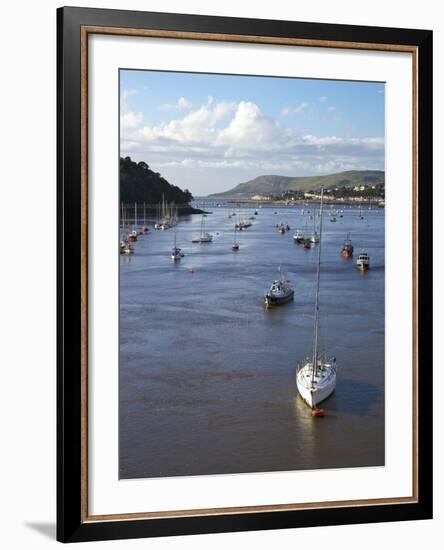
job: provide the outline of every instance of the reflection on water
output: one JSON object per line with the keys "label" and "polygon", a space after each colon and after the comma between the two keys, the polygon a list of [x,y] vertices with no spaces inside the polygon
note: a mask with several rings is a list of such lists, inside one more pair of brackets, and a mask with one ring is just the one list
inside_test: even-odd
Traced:
{"label": "reflection on water", "polygon": [[[129,478],[383,465],[384,461],[384,211],[376,210],[365,212],[363,221],[358,219],[357,210],[345,209],[343,217],[331,224],[325,216],[321,286],[321,346],[337,357],[338,373],[336,393],[325,403],[326,417],[312,418],[310,411],[298,396],[295,383],[295,367],[311,350],[317,248],[306,250],[292,242],[295,229],[303,229],[308,215],[302,216],[300,208],[281,209],[278,217],[272,208],[261,208],[253,227],[239,233],[240,251],[231,251],[233,232],[227,209],[217,207],[207,219],[207,228],[215,237],[211,244],[191,244],[192,237],[200,233],[200,216],[190,216],[179,223],[177,239],[186,256],[180,262],[172,263],[173,230],[153,232],[137,241],[135,255],[120,257],[120,477]],[[267,311],[263,306],[263,295],[276,275],[279,264],[295,286],[294,302]],[[370,255],[372,270],[361,274],[354,265],[362,245]],[[342,244],[349,230],[355,246],[355,259],[345,259],[339,255]],[[292,230],[284,235],[277,234],[276,221],[288,221]]]}

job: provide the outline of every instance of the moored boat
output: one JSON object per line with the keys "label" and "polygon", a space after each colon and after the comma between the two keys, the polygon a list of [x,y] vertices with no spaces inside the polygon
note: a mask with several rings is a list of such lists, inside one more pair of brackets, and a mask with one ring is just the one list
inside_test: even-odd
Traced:
{"label": "moored boat", "polygon": [[350,258],[353,256],[354,248],[354,247],[350,238],[350,234],[348,234],[346,240],[345,238],[344,243],[341,251],[341,255],[344,257]]}
{"label": "moored boat", "polygon": [[300,244],[302,244],[305,239],[305,235],[303,231],[299,230],[294,234],[293,238],[295,243]]}
{"label": "moored boat", "polygon": [[366,271],[370,269],[370,258],[368,254],[363,250],[362,250],[357,260],[357,268],[361,271]]}
{"label": "moored boat", "polygon": [[[326,399],[334,392],[336,385],[336,358],[327,359],[325,355],[319,353],[320,290],[322,234],[323,191],[323,190],[322,186],[321,191],[320,224],[320,237],[318,253],[315,306],[315,314],[313,340],[313,351],[312,358],[304,360],[304,364],[296,369],[296,383],[299,394],[306,404],[313,410],[317,410],[317,406]],[[314,414],[312,416],[323,416],[323,412]]]}
{"label": "moored boat", "polygon": [[142,227],[141,230],[141,234],[144,235],[148,234],[149,233],[149,229],[147,225],[146,218],[146,206],[144,201],[143,206],[144,222]]}
{"label": "moored boat", "polygon": [[120,240],[120,244],[119,248],[120,254],[127,254],[125,255],[133,254],[134,252],[134,247],[128,242],[122,240],[121,242]]}
{"label": "moored boat", "polygon": [[192,239],[193,244],[194,243],[207,243],[212,242],[213,238],[213,236],[205,230],[205,219],[207,215],[203,214],[201,222],[201,229],[200,234],[199,236]]}
{"label": "moored boat", "polygon": [[128,241],[131,242],[136,242],[137,240],[137,232],[136,230],[132,230],[128,235]]}
{"label": "moored boat", "polygon": [[237,229],[235,224],[234,229],[234,237],[232,245],[232,247],[231,247],[233,251],[238,251],[239,249],[239,243],[236,238],[236,233]]}
{"label": "moored boat", "polygon": [[181,248],[177,246],[177,231],[175,227],[174,232],[174,243],[173,248],[171,253],[171,257],[173,261],[178,261],[182,258],[184,257],[184,253],[182,252]]}
{"label": "moored boat", "polygon": [[290,280],[285,277],[280,268],[279,269],[279,275],[278,279],[274,281],[267,292],[264,297],[264,302],[266,307],[269,307],[277,305],[281,305],[293,300],[294,298],[294,290]]}

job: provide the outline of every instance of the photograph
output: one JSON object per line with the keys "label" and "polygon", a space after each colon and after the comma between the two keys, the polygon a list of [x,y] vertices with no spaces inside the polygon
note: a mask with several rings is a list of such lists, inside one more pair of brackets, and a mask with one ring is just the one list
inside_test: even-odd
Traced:
{"label": "photograph", "polygon": [[149,70],[119,68],[119,178],[119,209],[115,231],[119,247],[119,480],[328,469],[385,467],[385,252],[385,82]]}

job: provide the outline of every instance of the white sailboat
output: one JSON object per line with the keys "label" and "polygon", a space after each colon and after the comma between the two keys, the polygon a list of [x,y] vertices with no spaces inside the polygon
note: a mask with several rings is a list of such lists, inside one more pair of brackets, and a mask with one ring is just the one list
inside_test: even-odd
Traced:
{"label": "white sailboat", "polygon": [[205,222],[206,214],[203,214],[201,223],[201,227],[200,236],[192,239],[193,244],[194,243],[205,243],[212,242],[213,238],[213,236],[209,233],[205,231]]}
{"label": "white sailboat", "polygon": [[321,191],[320,224],[319,228],[320,234],[320,241],[318,251],[317,276],[315,306],[315,314],[312,358],[306,360],[304,364],[296,370],[296,383],[299,394],[306,403],[312,410],[313,416],[322,416],[323,410],[317,408],[320,403],[326,399],[334,392],[336,385],[336,358],[330,360],[326,358],[325,354],[320,354],[318,349],[319,323],[320,272],[321,262],[322,234],[323,190],[322,186]]}
{"label": "white sailboat", "polygon": [[316,212],[314,212],[313,219],[313,232],[309,239],[310,242],[314,244],[318,244],[320,241],[320,237],[317,232],[316,227]]}
{"label": "white sailboat", "polygon": [[185,256],[181,249],[177,245],[177,231],[175,226],[174,231],[174,245],[171,253],[171,257],[173,261],[178,261]]}
{"label": "white sailboat", "polygon": [[239,249],[239,243],[236,238],[236,234],[237,230],[236,223],[234,226],[234,237],[232,245],[232,250],[234,251],[238,251]]}
{"label": "white sailboat", "polygon": [[147,225],[146,218],[146,206],[144,201],[143,205],[143,209],[144,223],[141,232],[144,236],[145,235],[149,233],[149,229]]}

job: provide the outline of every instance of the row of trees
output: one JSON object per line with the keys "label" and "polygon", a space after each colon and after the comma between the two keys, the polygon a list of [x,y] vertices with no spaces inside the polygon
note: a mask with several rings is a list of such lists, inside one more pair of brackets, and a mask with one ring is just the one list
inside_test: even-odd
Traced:
{"label": "row of trees", "polygon": [[342,187],[335,189],[330,188],[325,191],[326,195],[335,198],[353,198],[357,197],[370,198],[384,198],[385,194],[385,183],[379,183],[375,185],[365,185],[363,190],[360,185],[356,191],[353,187]]}
{"label": "row of trees", "polygon": [[182,204],[189,204],[193,198],[191,193],[187,190],[182,190],[178,187],[171,184],[166,180],[157,172],[152,171],[147,163],[143,162],[133,162],[130,157],[120,158],[120,201],[124,203],[140,202],[144,202],[148,204],[156,204],[161,202],[163,198],[169,203]]}

